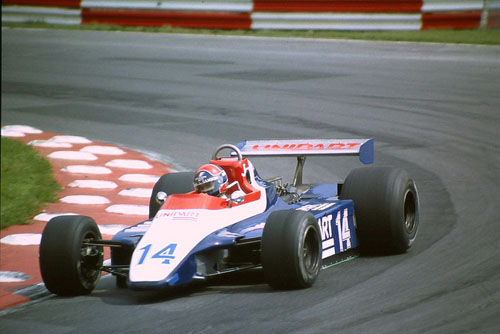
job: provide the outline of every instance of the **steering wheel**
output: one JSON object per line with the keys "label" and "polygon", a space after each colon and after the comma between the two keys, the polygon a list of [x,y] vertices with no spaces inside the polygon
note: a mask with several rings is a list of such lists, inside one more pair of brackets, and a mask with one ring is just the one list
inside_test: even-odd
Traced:
{"label": "steering wheel", "polygon": [[220,158],[218,155],[222,150],[227,149],[232,150],[230,151],[235,152],[238,159],[240,161],[243,159],[242,154],[238,147],[234,146],[236,145],[228,144],[224,144],[220,146],[216,149],[216,150],[212,157],[212,160],[220,160],[221,156]]}

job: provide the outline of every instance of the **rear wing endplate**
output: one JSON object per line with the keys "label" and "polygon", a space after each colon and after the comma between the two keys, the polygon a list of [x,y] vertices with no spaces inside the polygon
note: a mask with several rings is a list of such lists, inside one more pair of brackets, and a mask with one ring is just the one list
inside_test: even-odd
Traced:
{"label": "rear wing endplate", "polygon": [[373,139],[315,139],[307,140],[303,139],[295,140],[246,140],[241,142],[236,145],[240,150],[243,156],[313,156],[318,155],[341,156],[359,156],[360,161],[365,164],[371,164],[374,160],[374,144]]}
{"label": "rear wing endplate", "polygon": [[360,161],[364,164],[371,164],[374,160],[374,141],[372,137],[371,139],[309,139],[287,140],[246,140],[236,144],[237,148],[241,151],[242,156],[267,156],[271,157],[288,156],[297,156],[297,163],[293,183],[296,186],[302,184],[302,179],[303,167],[307,156],[359,156]]}

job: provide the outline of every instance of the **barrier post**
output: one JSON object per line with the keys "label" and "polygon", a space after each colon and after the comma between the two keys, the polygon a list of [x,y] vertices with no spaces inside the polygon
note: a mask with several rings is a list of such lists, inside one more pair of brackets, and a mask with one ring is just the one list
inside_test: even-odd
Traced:
{"label": "barrier post", "polygon": [[480,24],[480,28],[486,28],[488,25],[488,11],[489,7],[488,0],[483,0],[483,6],[481,18]]}

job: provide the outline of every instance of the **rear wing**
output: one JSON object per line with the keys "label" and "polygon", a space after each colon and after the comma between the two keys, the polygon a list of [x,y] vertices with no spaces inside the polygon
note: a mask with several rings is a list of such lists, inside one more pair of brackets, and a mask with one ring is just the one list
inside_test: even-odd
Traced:
{"label": "rear wing", "polygon": [[313,139],[309,140],[303,139],[297,140],[245,140],[235,145],[240,149],[243,156],[295,156],[300,157],[320,155],[339,156],[359,156],[360,161],[365,164],[371,164],[374,160],[374,146],[373,139]]}
{"label": "rear wing", "polygon": [[287,140],[246,140],[236,144],[237,148],[241,151],[242,156],[267,156],[271,157],[288,156],[297,156],[297,163],[293,184],[296,186],[302,184],[302,175],[304,163],[307,156],[359,156],[360,161],[364,164],[371,164],[374,160],[374,141],[372,137],[371,139],[309,139]]}

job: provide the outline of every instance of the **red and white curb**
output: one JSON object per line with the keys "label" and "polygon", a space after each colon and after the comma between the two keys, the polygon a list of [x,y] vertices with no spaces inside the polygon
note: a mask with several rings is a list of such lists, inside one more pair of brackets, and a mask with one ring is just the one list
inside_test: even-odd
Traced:
{"label": "red and white curb", "polygon": [[0,247],[0,310],[26,302],[30,299],[15,292],[40,284],[41,280],[38,263],[38,249],[44,227],[51,218],[63,215],[86,215],[95,219],[104,238],[109,239],[121,229],[135,224],[148,218],[149,208],[149,200],[154,183],[164,174],[176,170],[172,166],[147,158],[140,153],[121,147],[93,141],[83,137],[62,135],[46,132],[26,125],[8,125],[1,128],[1,136],[19,140],[31,146],[43,156],[47,157],[53,166],[55,179],[62,187],[58,202],[48,204],[43,211],[33,217],[31,225],[16,225],[1,230]]}

